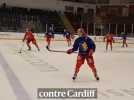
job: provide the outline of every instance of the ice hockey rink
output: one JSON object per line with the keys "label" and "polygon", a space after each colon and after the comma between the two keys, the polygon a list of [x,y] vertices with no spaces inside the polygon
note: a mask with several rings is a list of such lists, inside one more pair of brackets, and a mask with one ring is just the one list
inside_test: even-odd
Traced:
{"label": "ice hockey rink", "polygon": [[[0,39],[0,100],[39,100],[37,97],[37,89],[40,88],[98,88],[98,96],[97,100],[134,100],[134,44],[129,44],[129,48],[121,48],[121,43],[114,43],[112,52],[109,50],[107,53],[105,50],[105,44],[101,42],[102,43],[96,42],[97,47],[96,51],[94,55],[95,63],[98,73],[100,77],[100,81],[97,81],[94,79],[91,71],[85,63],[81,69],[81,70],[76,81],[72,81],[72,77],[74,70],[77,54],[68,55],[64,53],[60,53],[52,52],[47,51],[45,47],[46,43],[42,40],[38,40],[38,43],[41,49],[39,53],[33,45],[32,47],[32,51],[27,51],[26,45],[24,45],[22,53],[18,53],[20,48],[21,48],[22,42],[21,40],[11,39]],[[66,50],[68,49],[67,45],[65,41],[53,41],[51,48],[58,50]],[[74,99],[56,99],[59,100],[76,100]],[[46,98],[41,100],[47,100]],[[83,98],[78,100],[84,100]],[[50,100],[52,99],[47,99]]]}

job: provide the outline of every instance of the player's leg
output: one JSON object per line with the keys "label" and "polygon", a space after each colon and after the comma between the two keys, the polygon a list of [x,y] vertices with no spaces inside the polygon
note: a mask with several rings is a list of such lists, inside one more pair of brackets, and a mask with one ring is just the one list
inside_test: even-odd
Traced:
{"label": "player's leg", "polygon": [[68,42],[68,46],[71,46],[71,39],[69,37]]}
{"label": "player's leg", "polygon": [[66,41],[69,48],[69,40],[66,36]]}
{"label": "player's leg", "polygon": [[70,42],[69,37],[66,37],[66,41],[69,48],[70,45]]}
{"label": "player's leg", "polygon": [[49,37],[45,38],[48,40],[46,40],[47,42],[47,46],[50,47],[51,42],[51,38]]}
{"label": "player's leg", "polygon": [[125,43],[124,38],[122,42],[122,47],[124,47]]}
{"label": "player's leg", "polygon": [[88,56],[87,58],[86,56],[87,63],[91,69],[96,80],[100,80],[99,79],[96,68],[94,62],[93,56]]}
{"label": "player's leg", "polygon": [[49,41],[48,37],[46,37],[46,42],[48,46],[48,41]]}
{"label": "player's leg", "polygon": [[106,42],[106,52],[108,50],[108,46],[109,42],[107,40]]}
{"label": "player's leg", "polygon": [[109,42],[111,49],[112,52],[113,46],[112,41]]}
{"label": "player's leg", "polygon": [[71,46],[71,36],[69,39],[69,46]]}
{"label": "player's leg", "polygon": [[79,55],[77,57],[77,61],[75,69],[74,75],[72,79],[75,80],[79,71],[80,71],[80,67],[84,64],[85,59],[86,58]]}
{"label": "player's leg", "polygon": [[36,47],[38,50],[39,51],[40,51],[39,47],[35,39],[33,39],[32,42]]}
{"label": "player's leg", "polygon": [[125,43],[126,47],[128,47],[127,40],[125,38]]}
{"label": "player's leg", "polygon": [[30,44],[31,40],[26,40],[26,42],[29,52],[31,49],[31,48]]}

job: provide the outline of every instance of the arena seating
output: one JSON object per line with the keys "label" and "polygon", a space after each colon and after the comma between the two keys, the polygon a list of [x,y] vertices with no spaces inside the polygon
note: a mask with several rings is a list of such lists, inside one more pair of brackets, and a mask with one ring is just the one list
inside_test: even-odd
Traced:
{"label": "arena seating", "polygon": [[35,9],[31,9],[15,7],[9,7],[3,8],[4,7],[0,8],[0,30],[3,31],[17,31],[21,32],[24,31],[25,27],[29,24],[33,27],[35,32],[46,32],[46,23],[48,27],[53,24],[54,28],[56,32],[60,32],[63,31],[64,27],[63,23],[62,22],[58,13],[59,12],[53,11],[43,10]]}

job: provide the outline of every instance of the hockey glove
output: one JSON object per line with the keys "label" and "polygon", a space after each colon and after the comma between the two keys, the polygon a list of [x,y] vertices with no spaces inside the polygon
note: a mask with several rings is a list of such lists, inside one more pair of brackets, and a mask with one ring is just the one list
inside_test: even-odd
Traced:
{"label": "hockey glove", "polygon": [[67,54],[71,54],[73,51],[74,50],[71,49],[67,50]]}

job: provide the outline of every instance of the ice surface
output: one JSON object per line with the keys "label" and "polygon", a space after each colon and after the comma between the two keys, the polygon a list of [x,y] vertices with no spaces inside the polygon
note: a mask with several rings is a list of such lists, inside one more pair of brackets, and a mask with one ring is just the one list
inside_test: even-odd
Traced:
{"label": "ice surface", "polygon": [[[32,47],[32,51],[27,51],[27,47],[24,46],[22,53],[18,53],[20,48],[22,44],[21,40],[0,40],[0,100],[38,100],[37,95],[37,89],[40,88],[98,88],[98,96],[97,100],[134,100],[134,44],[129,44],[129,48],[121,48],[121,44],[117,44],[117,43],[113,45],[113,50],[111,53],[110,49],[107,53],[105,50],[105,43],[97,43],[97,49],[94,55],[95,63],[98,73],[100,77],[100,82],[95,81],[91,71],[88,67],[86,63],[83,65],[76,81],[72,81],[72,76],[74,71],[77,54],[68,55],[64,53],[58,53],[50,52],[45,49],[45,45],[46,45],[44,41],[39,40],[38,43],[41,49],[39,53],[33,45]],[[65,41],[53,41],[51,48],[58,50],[66,50],[68,49],[67,45]],[[59,100],[64,100],[63,98]],[[64,99],[67,100],[69,99]]]}

